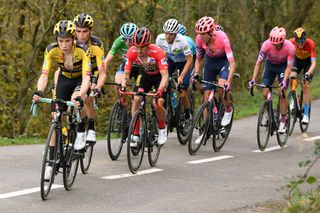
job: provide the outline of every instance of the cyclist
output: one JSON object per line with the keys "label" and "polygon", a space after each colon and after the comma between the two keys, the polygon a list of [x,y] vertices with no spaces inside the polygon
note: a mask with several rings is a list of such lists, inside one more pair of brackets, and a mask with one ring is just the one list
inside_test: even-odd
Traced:
{"label": "cyclist", "polygon": [[[91,70],[90,59],[88,56],[88,50],[86,46],[76,41],[75,40],[75,24],[69,20],[62,20],[57,23],[54,28],[53,33],[56,37],[57,43],[50,44],[46,49],[44,56],[44,62],[42,68],[42,73],[38,80],[37,89],[33,96],[33,100],[37,102],[43,95],[43,93],[48,83],[48,76],[53,62],[56,62],[60,68],[60,72],[58,78],[56,87],[54,89],[53,99],[61,99],[66,101],[75,100],[79,106],[83,106],[86,95],[90,85],[90,68]],[[85,135],[84,124],[80,123],[78,126],[76,140],[74,146],[75,150],[83,149],[83,140],[85,144]],[[45,171],[45,179],[50,179],[52,172],[52,165],[49,164]],[[55,140],[55,138],[51,138],[50,146],[50,158],[53,159]],[[52,112],[56,111],[52,106]]]}
{"label": "cyclist", "polygon": [[[296,48],[296,53],[294,59],[292,71],[290,76],[295,77],[303,71],[305,81],[304,81],[303,85],[303,89],[304,97],[303,95],[304,113],[302,123],[309,124],[309,109],[310,105],[309,104],[311,100],[310,93],[310,84],[312,80],[314,71],[316,67],[316,55],[315,42],[307,37],[307,33],[304,28],[299,27],[294,32],[294,38],[291,38],[290,40]],[[293,80],[292,84],[296,84],[297,82]],[[291,86],[296,87],[296,85],[294,85]]]}
{"label": "cyclist", "polygon": [[[200,78],[199,74],[204,56],[206,56],[204,63],[204,68],[203,77],[205,81],[214,81],[219,75],[218,84],[225,87],[228,94],[226,100],[222,98],[223,92],[220,88],[219,93],[220,97],[223,101],[225,106],[225,112],[221,122],[221,126],[226,126],[230,123],[232,116],[233,111],[229,94],[231,89],[231,84],[235,70],[235,61],[228,36],[222,31],[214,31],[216,25],[213,18],[205,16],[199,19],[196,24],[195,29],[197,34],[196,38],[197,56],[195,64],[193,80],[194,78],[196,80]],[[207,85],[203,85],[204,93],[204,101],[206,102],[209,97],[211,86]]]}
{"label": "cyclist", "polygon": [[[84,44],[89,48],[89,52],[91,61],[91,86],[90,88],[94,95],[100,98],[101,94],[101,90],[104,85],[106,77],[106,71],[103,64],[104,58],[104,49],[102,41],[98,37],[92,36],[92,33],[94,24],[94,20],[90,15],[85,13],[81,13],[74,18],[74,22],[76,26],[76,40]],[[96,141],[96,136],[94,124],[95,111],[94,108],[94,97],[90,96],[86,100],[88,123],[88,129],[86,139],[86,141]]]}
{"label": "cyclist", "polygon": [[[114,57],[117,52],[120,51],[122,55],[123,59],[123,61],[120,65],[118,70],[116,71],[115,78],[115,82],[119,84],[121,84],[121,79],[123,78],[124,74],[124,69],[126,58],[126,54],[129,48],[133,45],[132,41],[132,37],[135,32],[138,28],[136,24],[128,22],[128,23],[123,24],[120,29],[120,36],[114,41],[110,50],[108,53],[106,58],[104,62],[106,67],[108,68],[108,65]],[[139,70],[139,66],[134,62],[132,67],[131,74],[130,78],[133,77],[136,79],[138,75]],[[116,92],[118,96],[118,94],[119,86],[116,86]]]}
{"label": "cyclist", "polygon": [[176,69],[179,70],[178,84],[182,91],[180,95],[185,109],[185,118],[190,119],[191,112],[190,108],[191,108],[188,96],[188,88],[192,70],[191,70],[193,58],[187,40],[183,35],[179,34],[179,24],[178,20],[174,19],[169,19],[164,23],[163,27],[164,33],[158,35],[156,39],[156,45],[163,49],[166,53],[168,65],[169,76],[173,76],[172,75]]}
{"label": "cyclist", "polygon": [[[153,104],[155,108],[158,120],[159,133],[158,140],[158,144],[161,145],[165,143],[167,139],[166,118],[166,111],[163,105],[164,103],[165,94],[164,91],[167,85],[169,78],[167,61],[165,56],[165,52],[160,48],[154,44],[150,44],[151,34],[148,28],[142,27],[137,30],[133,36],[133,41],[134,46],[129,48],[126,56],[127,60],[124,70],[125,70],[125,75],[122,82],[121,92],[124,92],[132,69],[133,62],[136,61],[140,65],[140,69],[138,77],[137,76],[135,91],[140,91],[138,90],[143,88],[144,92],[148,92],[153,87],[157,89],[156,93],[158,98],[157,102]],[[139,140],[139,127],[137,124],[132,137],[131,135],[131,142],[130,146],[136,147]],[[133,101],[131,114],[133,115],[137,111],[140,99],[140,96],[135,96]]]}
{"label": "cyclist", "polygon": [[[252,87],[255,83],[255,81],[261,69],[262,63],[266,58],[266,63],[264,72],[263,77],[263,83],[266,85],[272,85],[276,75],[280,84],[279,85],[281,90],[286,90],[287,86],[287,81],[291,71],[295,52],[295,48],[293,44],[288,40],[286,40],[286,32],[284,28],[276,26],[271,31],[267,40],[262,44],[256,64],[254,70],[252,78],[249,82],[249,87]],[[282,95],[279,95],[280,99],[280,108],[281,116],[280,123],[278,131],[280,133],[285,133],[286,129],[286,114],[288,102]],[[263,91],[264,99],[267,99],[268,88],[264,88]],[[280,93],[283,91],[279,91]]]}

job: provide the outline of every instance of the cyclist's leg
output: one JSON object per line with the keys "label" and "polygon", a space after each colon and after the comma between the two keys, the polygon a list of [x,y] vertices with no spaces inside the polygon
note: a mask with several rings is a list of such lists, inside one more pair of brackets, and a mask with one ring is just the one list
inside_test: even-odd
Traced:
{"label": "cyclist's leg", "polygon": [[[87,99],[86,98],[87,114],[88,122],[88,126],[87,130],[88,130],[86,138],[86,141],[96,141],[96,136],[94,122],[95,115],[94,102],[94,97],[89,95]],[[96,87],[98,79],[95,75],[92,75],[90,80],[91,82],[90,91],[91,91]],[[89,93],[90,95],[90,92]]]}
{"label": "cyclist's leg", "polygon": [[[295,56],[294,60],[292,70],[290,74],[290,77],[297,77],[299,74],[301,70],[298,69],[298,61],[296,60],[298,60]],[[291,91],[292,90],[296,90],[298,82],[296,79],[292,79],[290,82]]]}
{"label": "cyclist's leg", "polygon": [[[192,69],[190,69],[186,75],[184,77],[183,82],[180,86],[182,93],[181,91],[180,95],[185,111],[185,118],[188,119],[190,118],[191,111],[190,110],[191,107],[188,94],[188,89],[190,82],[191,75],[192,73]],[[179,75],[180,75],[185,66],[186,62],[181,62],[183,63],[177,63],[178,68],[180,72]]]}
{"label": "cyclist's leg", "polygon": [[[265,66],[265,70],[264,68],[263,74],[262,81],[264,85],[268,86],[272,85],[277,75],[276,74],[274,65],[267,60]],[[267,95],[269,91],[269,89],[267,88],[263,88],[263,98],[264,100],[267,99]]]}
{"label": "cyclist's leg", "polygon": [[[311,83],[313,76],[314,75],[310,75],[310,81],[305,80],[304,82],[303,80],[303,102],[304,112],[304,116],[307,117],[309,116],[309,111],[311,99],[310,94]],[[306,72],[307,73],[311,66],[311,62],[310,58],[307,59],[302,61],[302,67],[305,75]]]}

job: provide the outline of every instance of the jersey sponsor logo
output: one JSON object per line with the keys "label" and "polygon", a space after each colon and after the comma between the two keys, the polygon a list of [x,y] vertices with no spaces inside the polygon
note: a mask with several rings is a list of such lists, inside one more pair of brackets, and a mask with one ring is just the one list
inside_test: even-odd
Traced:
{"label": "jersey sponsor logo", "polygon": [[167,65],[167,58],[163,58],[162,60],[161,58],[161,64],[163,65]]}

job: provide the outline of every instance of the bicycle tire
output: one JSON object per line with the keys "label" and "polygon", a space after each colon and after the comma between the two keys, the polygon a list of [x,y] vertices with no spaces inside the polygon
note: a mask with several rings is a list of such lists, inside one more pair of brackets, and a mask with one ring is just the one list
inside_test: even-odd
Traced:
{"label": "bicycle tire", "polygon": [[[234,109],[233,103],[231,103],[231,106],[233,110],[230,122],[227,126],[223,127],[221,126],[221,122],[219,119],[219,124],[214,124],[219,128],[214,128],[219,130],[215,131],[216,135],[213,136],[212,142],[213,148],[215,152],[219,152],[222,148],[226,142],[229,136],[232,126],[233,123]],[[220,118],[222,118],[224,114],[225,110],[225,107],[223,103],[220,103],[218,107],[219,111],[218,110]]]}
{"label": "bicycle tire", "polygon": [[94,146],[95,142],[86,142],[85,151],[81,154],[80,163],[80,167],[83,174],[87,174],[91,164],[93,153]]}
{"label": "bicycle tire", "polygon": [[[124,141],[123,140],[123,134],[126,130],[123,131],[122,125],[124,120],[123,116],[124,112],[121,104],[118,101],[114,103],[109,119],[108,125],[107,140],[107,148],[110,159],[114,161],[117,160],[121,152]],[[112,140],[113,133],[115,134],[116,138]],[[120,117],[119,113],[121,113],[121,120],[120,122],[118,118]]]}
{"label": "bicycle tire", "polygon": [[148,158],[150,166],[154,167],[156,164],[158,160],[160,153],[161,147],[163,146],[158,145],[157,141],[158,137],[158,123],[157,118],[155,112],[151,112],[150,123],[150,125],[148,125],[148,131],[149,129],[147,145],[148,145]]}
{"label": "bicycle tire", "polygon": [[277,130],[277,141],[280,147],[283,147],[286,143],[289,135],[289,131],[291,118],[290,108],[288,105],[287,109],[286,122],[286,129],[285,133],[279,133]]}
{"label": "bicycle tire", "polygon": [[[208,115],[205,122],[202,116],[206,108],[209,113],[209,102],[206,102],[201,105],[196,115],[192,125],[192,128],[189,135],[188,146],[188,150],[190,154],[190,155],[194,155],[199,149],[200,147],[204,142],[207,138],[209,123],[209,117]],[[195,135],[195,130],[197,131],[197,135]],[[200,139],[200,143],[199,141],[196,141]],[[198,137],[200,136],[201,138]]]}
{"label": "bicycle tire", "polygon": [[[147,134],[146,123],[145,119],[141,112],[137,111],[136,111],[132,117],[129,127],[128,137],[127,150],[127,157],[128,165],[130,170],[133,174],[137,173],[137,172],[141,165],[143,158]],[[140,128],[142,128],[142,130],[140,136],[140,141],[137,146],[138,147],[131,147],[131,136],[133,136],[134,132],[137,122],[140,118]]]}
{"label": "bicycle tire", "polygon": [[74,148],[74,144],[76,137],[76,132],[75,128],[73,129],[68,130],[68,143],[63,143],[64,155],[62,159],[63,159],[63,180],[64,186],[66,190],[70,190],[74,182],[76,177],[80,159],[80,155],[79,151],[75,151]]}
{"label": "bicycle tire", "polygon": [[191,114],[191,119],[187,120],[185,118],[184,108],[182,103],[182,99],[180,97],[177,109],[176,121],[177,127],[176,126],[178,140],[181,145],[186,145],[188,142],[188,135],[192,126],[193,115],[194,105],[193,101],[193,97],[192,93],[189,93],[189,99]]}
{"label": "bicycle tire", "polygon": [[[257,140],[258,146],[261,151],[264,151],[268,143],[271,131],[272,126],[271,126],[272,124],[270,116],[269,107],[269,102],[266,100],[264,100],[260,108],[258,117],[257,128]],[[264,132],[266,133],[266,137],[263,141],[262,134],[262,132]],[[264,121],[264,115],[266,115],[266,119]],[[263,129],[267,130],[265,131],[263,131]],[[266,128],[262,128],[263,127],[264,127]],[[261,130],[261,133],[260,131]]]}
{"label": "bicycle tire", "polygon": [[[57,140],[54,149],[54,153],[52,163],[53,171],[51,177],[48,181],[44,179],[45,175],[45,170],[48,163],[50,161],[49,156],[49,146],[51,138],[54,133],[57,134],[56,129],[57,125],[54,123],[52,123],[46,141],[45,147],[43,153],[42,166],[40,178],[40,192],[42,200],[46,200],[47,199],[51,189],[52,184],[54,183],[55,175],[58,173],[56,173],[58,154],[58,144]],[[57,139],[57,135],[56,138]]]}
{"label": "bicycle tire", "polygon": [[291,117],[289,131],[289,137],[292,134],[295,127],[295,124],[297,120],[297,100],[296,96],[295,91],[291,90],[293,91],[290,91],[287,97],[288,97],[289,107]]}

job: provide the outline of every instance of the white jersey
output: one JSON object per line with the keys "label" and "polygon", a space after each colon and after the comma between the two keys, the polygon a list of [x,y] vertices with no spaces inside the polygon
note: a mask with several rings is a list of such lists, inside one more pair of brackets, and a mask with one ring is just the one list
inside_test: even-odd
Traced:
{"label": "white jersey", "polygon": [[187,61],[186,56],[191,54],[191,51],[187,40],[184,36],[180,34],[176,34],[175,40],[174,40],[172,44],[168,44],[166,40],[165,35],[164,33],[158,35],[156,41],[156,45],[163,49],[166,53],[167,58],[168,58],[175,62],[183,62]]}

